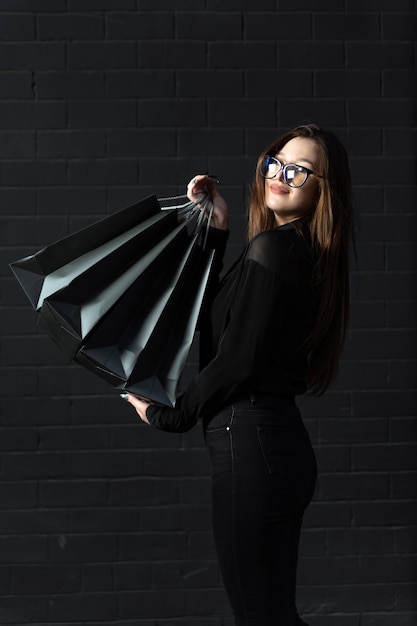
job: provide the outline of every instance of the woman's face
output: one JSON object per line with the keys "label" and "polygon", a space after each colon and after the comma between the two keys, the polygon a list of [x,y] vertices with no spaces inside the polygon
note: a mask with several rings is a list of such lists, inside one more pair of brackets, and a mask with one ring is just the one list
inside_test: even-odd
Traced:
{"label": "woman's face", "polygon": [[[310,175],[301,187],[295,188],[288,186],[283,179],[282,169],[274,178],[265,179],[265,202],[267,207],[274,212],[277,226],[287,223],[310,213],[316,205],[318,199],[319,183],[317,176]],[[284,165],[291,163],[304,166],[320,174],[319,166],[320,160],[320,147],[314,139],[302,137],[295,137],[285,144],[281,150],[274,156]]]}

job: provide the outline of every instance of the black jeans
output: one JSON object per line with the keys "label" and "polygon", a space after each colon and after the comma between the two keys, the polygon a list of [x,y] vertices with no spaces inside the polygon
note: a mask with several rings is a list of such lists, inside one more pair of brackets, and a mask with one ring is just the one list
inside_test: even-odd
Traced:
{"label": "black jeans", "polygon": [[297,614],[295,599],[296,573],[299,539],[303,513],[312,498],[317,474],[315,457],[308,434],[292,397],[258,395],[239,400],[204,422],[205,441],[209,451],[212,471],[212,508],[214,536],[223,582],[234,613],[236,626],[301,626],[305,624]]}

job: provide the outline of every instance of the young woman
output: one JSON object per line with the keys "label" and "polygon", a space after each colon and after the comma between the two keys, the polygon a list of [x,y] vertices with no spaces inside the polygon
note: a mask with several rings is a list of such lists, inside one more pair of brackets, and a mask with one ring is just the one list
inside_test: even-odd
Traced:
{"label": "young woman", "polygon": [[[295,395],[306,393],[322,394],[334,378],[345,335],[349,301],[348,252],[352,221],[351,186],[347,155],[339,140],[330,132],[312,125],[303,125],[283,135],[260,155],[252,188],[249,210],[248,242],[243,254],[225,276],[211,284],[201,323],[202,368],[173,409],[156,406],[129,395],[128,399],[144,422],[163,430],[181,432],[191,428],[201,417],[211,461],[213,486],[213,529],[223,581],[234,612],[236,626],[301,626],[306,623],[298,616],[295,601],[296,571],[300,530],[303,514],[312,497],[316,479],[316,463],[310,440],[294,400]],[[218,269],[228,234],[227,206],[210,177],[198,175],[188,185],[188,197],[195,201],[206,188],[213,199],[215,223],[211,233],[217,250]]]}

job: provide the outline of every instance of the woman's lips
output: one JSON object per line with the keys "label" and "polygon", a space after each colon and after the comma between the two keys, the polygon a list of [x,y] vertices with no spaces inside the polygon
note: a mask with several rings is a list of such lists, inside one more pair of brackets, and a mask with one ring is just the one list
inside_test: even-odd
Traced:
{"label": "woman's lips", "polygon": [[276,184],[271,184],[269,188],[272,193],[277,194],[287,194],[290,192],[287,188],[282,185]]}

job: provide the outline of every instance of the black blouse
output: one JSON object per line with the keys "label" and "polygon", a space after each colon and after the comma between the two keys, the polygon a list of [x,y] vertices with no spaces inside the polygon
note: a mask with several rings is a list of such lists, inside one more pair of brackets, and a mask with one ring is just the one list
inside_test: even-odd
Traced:
{"label": "black blouse", "polygon": [[311,332],[316,312],[317,304],[312,282],[313,256],[308,224],[305,220],[298,220],[269,231],[262,232],[251,240],[243,254],[220,282],[217,273],[220,267],[227,236],[225,231],[215,231],[217,256],[214,273],[201,318],[200,342],[201,346],[201,371],[193,380],[183,395],[179,397],[174,409],[152,405],[147,410],[147,419],[157,428],[173,432],[182,432],[192,427],[199,418],[214,415],[219,409],[244,393],[301,394],[307,390],[308,352],[306,342]]}

